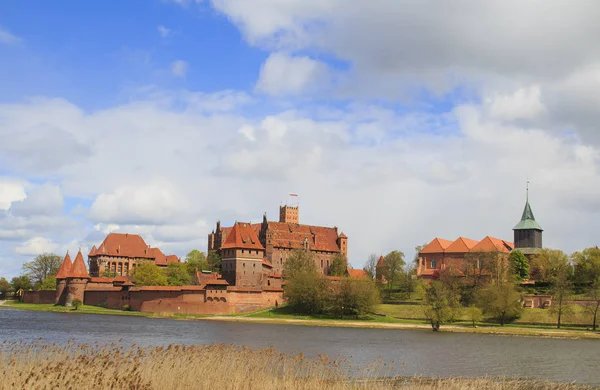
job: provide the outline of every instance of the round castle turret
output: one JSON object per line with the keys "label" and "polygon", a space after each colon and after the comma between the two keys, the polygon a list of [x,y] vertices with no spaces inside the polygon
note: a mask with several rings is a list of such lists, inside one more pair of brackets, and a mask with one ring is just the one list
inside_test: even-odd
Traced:
{"label": "round castle turret", "polygon": [[71,306],[74,300],[77,299],[84,303],[84,295],[87,284],[91,278],[90,277],[84,262],[82,253],[80,249],[77,255],[72,267],[66,279],[66,293],[65,306]]}
{"label": "round castle turret", "polygon": [[56,286],[55,304],[64,305],[66,300],[66,291],[65,293],[66,285],[66,279],[71,270],[72,266],[72,262],[68,252],[67,253],[62,263],[56,276],[57,285]]}

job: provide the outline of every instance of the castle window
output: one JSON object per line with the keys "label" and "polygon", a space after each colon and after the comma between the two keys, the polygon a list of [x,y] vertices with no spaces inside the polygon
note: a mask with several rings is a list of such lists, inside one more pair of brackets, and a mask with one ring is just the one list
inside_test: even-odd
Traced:
{"label": "castle window", "polygon": [[437,264],[436,265],[436,260],[432,260],[431,263],[431,268],[434,269],[435,269]]}

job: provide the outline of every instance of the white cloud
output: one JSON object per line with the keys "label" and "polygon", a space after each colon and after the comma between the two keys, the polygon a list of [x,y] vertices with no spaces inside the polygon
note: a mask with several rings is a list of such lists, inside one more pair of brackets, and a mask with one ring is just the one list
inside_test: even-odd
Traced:
{"label": "white cloud", "polygon": [[3,43],[9,45],[16,45],[22,42],[22,38],[10,33],[4,29],[0,26],[0,43]]}
{"label": "white cloud", "polygon": [[28,255],[35,256],[42,253],[48,253],[53,252],[60,246],[48,238],[41,237],[34,237],[16,247],[15,250],[16,253],[22,255]]}
{"label": "white cloud", "polygon": [[527,88],[521,88],[509,95],[505,95],[497,94],[493,97],[488,99],[487,103],[492,117],[503,120],[528,119],[534,119],[546,111],[544,106],[541,101],[541,94],[539,86],[534,86]]}
{"label": "white cloud", "polygon": [[20,201],[26,198],[26,195],[24,186],[16,180],[5,178],[0,177],[0,210],[8,210],[13,202]]}
{"label": "white cloud", "polygon": [[171,65],[171,71],[174,76],[179,77],[185,77],[188,71],[189,67],[189,63],[183,60],[176,60],[178,61],[174,61]]}
{"label": "white cloud", "polygon": [[299,94],[315,88],[318,86],[323,87],[323,82],[327,83],[327,67],[325,64],[305,56],[300,57],[296,56],[291,56],[286,53],[272,53],[261,67],[259,79],[256,86],[256,90],[272,95],[289,95]]}
{"label": "white cloud", "polygon": [[162,38],[167,38],[171,36],[172,36],[172,30],[164,26],[160,25],[156,27],[158,32]]}
{"label": "white cloud", "polygon": [[10,208],[11,215],[30,217],[48,215],[49,216],[55,215],[59,215],[63,212],[64,202],[63,197],[59,187],[49,184],[45,184],[31,189],[28,193],[26,198],[20,201],[14,202]]}

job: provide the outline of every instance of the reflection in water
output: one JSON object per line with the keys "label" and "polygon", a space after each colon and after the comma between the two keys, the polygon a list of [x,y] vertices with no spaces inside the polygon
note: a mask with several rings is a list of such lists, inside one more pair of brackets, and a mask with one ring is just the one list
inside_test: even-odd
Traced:
{"label": "reflection in water", "polygon": [[392,360],[409,375],[440,376],[490,376],[537,377],[555,381],[575,382],[600,385],[600,340],[561,340],[518,337],[402,330],[340,328],[203,321],[184,321],[135,317],[34,312],[0,309],[0,342],[19,340],[32,341],[41,338],[48,342],[65,342],[71,338],[78,342],[101,343],[123,342],[136,345],[199,344],[224,343],[260,348],[272,346],[285,353],[302,353],[313,357],[319,354],[342,355],[352,358],[355,364],[366,365],[381,356],[384,360]]}

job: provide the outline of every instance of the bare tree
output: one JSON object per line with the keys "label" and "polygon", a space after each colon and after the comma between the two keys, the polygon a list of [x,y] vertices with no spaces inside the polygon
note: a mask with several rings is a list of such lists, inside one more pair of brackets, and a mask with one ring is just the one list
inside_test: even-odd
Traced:
{"label": "bare tree", "polygon": [[377,255],[373,253],[374,254],[370,254],[368,259],[365,264],[363,268],[368,275],[371,279],[375,279],[376,275],[376,270],[378,259],[379,259]]}
{"label": "bare tree", "polygon": [[34,284],[41,284],[46,278],[57,274],[62,262],[60,257],[55,254],[49,253],[44,253],[35,257],[35,259],[24,264],[23,267],[25,274],[31,279]]}

